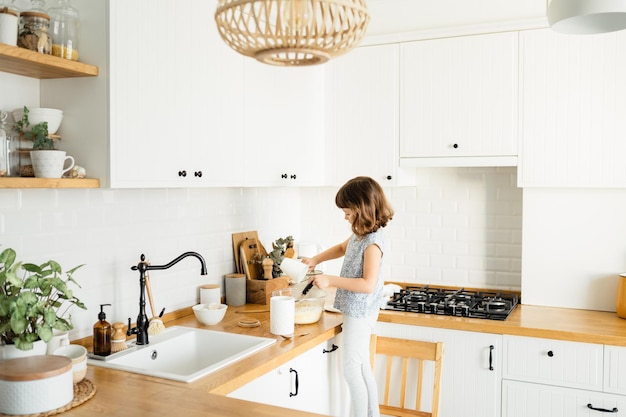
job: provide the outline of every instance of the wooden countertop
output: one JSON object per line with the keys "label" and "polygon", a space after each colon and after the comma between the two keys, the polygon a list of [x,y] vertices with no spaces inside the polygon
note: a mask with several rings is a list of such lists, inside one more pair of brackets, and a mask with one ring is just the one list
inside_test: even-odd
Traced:
{"label": "wooden countertop", "polygon": [[[333,337],[340,332],[343,319],[341,314],[325,312],[319,322],[308,325],[296,325],[296,333],[310,333],[288,341],[269,332],[269,312],[240,314],[235,311],[269,309],[267,305],[247,305],[240,307],[229,307],[225,318],[217,325],[205,326],[197,322],[190,308],[166,315],[164,321],[167,327],[175,325],[275,338],[276,343],[252,355],[192,383],[184,383],[89,365],[86,378],[93,382],[97,390],[95,396],[81,405],[64,413],[68,417],[88,417],[110,415],[118,417],[145,417],[171,415],[183,415],[187,417],[235,417],[288,415],[292,417],[307,417],[320,415],[229,398],[225,395]],[[255,328],[240,327],[237,323],[244,318],[257,318],[262,324]],[[73,343],[80,343],[90,348],[90,337]]]}
{"label": "wooden countertop", "polygon": [[523,305],[519,305],[509,316],[505,321],[466,318],[414,313],[409,313],[385,310],[380,312],[379,322],[385,322],[488,333],[515,335],[611,345],[626,346],[626,320],[619,318],[614,312],[608,312]]}
{"label": "wooden countertop", "polygon": [[[276,338],[277,343],[211,375],[189,384],[92,366],[88,367],[87,377],[97,386],[96,395],[84,404],[65,413],[69,416],[84,417],[98,415],[113,415],[121,417],[176,415],[214,417],[262,416],[288,415],[295,417],[306,417],[312,414],[229,398],[225,395],[331,338],[340,332],[343,315],[326,312],[317,324],[297,326],[296,332],[309,332],[308,335],[288,341],[269,333],[269,312],[240,314],[235,311],[265,309],[269,306],[248,305],[240,307],[230,307],[224,320],[216,326],[203,326],[195,320],[190,308],[166,315],[165,320],[167,326],[178,325]],[[594,311],[519,305],[506,321],[500,321],[388,311],[381,311],[379,321],[384,322],[499,334],[505,334],[622,346],[626,346],[626,320],[620,318],[614,313]],[[254,328],[243,328],[236,325],[243,317],[260,319],[261,326]],[[89,346],[88,338],[78,342]]]}

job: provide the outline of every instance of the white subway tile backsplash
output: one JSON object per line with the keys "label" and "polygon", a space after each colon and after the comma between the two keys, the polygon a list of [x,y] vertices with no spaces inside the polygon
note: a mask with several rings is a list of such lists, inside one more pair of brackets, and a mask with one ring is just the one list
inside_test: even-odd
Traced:
{"label": "white subway tile backsplash", "polygon": [[[138,313],[138,272],[130,270],[142,253],[154,264],[165,264],[188,249],[201,253],[207,261],[209,276],[199,276],[199,266],[194,259],[184,260],[167,271],[155,271],[151,277],[156,307],[170,311],[197,302],[197,286],[207,283],[221,282],[223,275],[234,269],[231,234],[238,231],[257,230],[264,246],[269,249],[273,240],[290,235],[301,241],[319,242],[325,249],[348,238],[351,232],[342,211],[334,205],[335,187],[301,188],[281,188],[159,189],[127,190],[0,190],[0,248],[13,247],[22,261],[37,262],[55,258],[66,268],[85,263],[75,276],[82,287],[77,293],[90,309],[71,312],[76,327],[71,337],[87,337],[97,317],[99,304],[112,303],[107,315],[109,322],[135,320]],[[396,213],[386,229],[387,246],[384,261],[384,275],[387,280],[412,283],[519,289],[521,264],[521,191],[516,188],[515,169],[500,168],[429,169],[416,169],[418,186],[384,189]],[[337,261],[324,264],[325,272],[338,274],[342,262]]]}

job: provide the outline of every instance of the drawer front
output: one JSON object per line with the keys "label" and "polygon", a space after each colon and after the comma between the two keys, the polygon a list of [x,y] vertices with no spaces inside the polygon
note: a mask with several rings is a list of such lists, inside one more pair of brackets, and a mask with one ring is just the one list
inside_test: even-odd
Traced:
{"label": "drawer front", "polygon": [[605,344],[604,353],[604,392],[626,395],[626,347],[609,346]]}
{"label": "drawer front", "polygon": [[603,345],[575,342],[560,341],[548,339],[513,336],[504,336],[504,356],[503,378],[506,379],[556,385],[566,387],[602,391],[603,376]]}
{"label": "drawer front", "polygon": [[559,387],[523,382],[504,380],[502,387],[502,417],[589,417],[607,415],[618,417],[626,417],[626,397],[618,395],[601,393],[598,392]]}

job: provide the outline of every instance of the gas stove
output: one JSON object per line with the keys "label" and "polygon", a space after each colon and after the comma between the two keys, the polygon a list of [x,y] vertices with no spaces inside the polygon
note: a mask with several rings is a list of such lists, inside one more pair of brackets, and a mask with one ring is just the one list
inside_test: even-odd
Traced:
{"label": "gas stove", "polygon": [[518,304],[519,300],[517,294],[485,291],[467,291],[463,288],[458,290],[434,288],[427,286],[409,286],[395,293],[387,303],[386,309],[390,310],[441,315],[500,320],[505,320]]}

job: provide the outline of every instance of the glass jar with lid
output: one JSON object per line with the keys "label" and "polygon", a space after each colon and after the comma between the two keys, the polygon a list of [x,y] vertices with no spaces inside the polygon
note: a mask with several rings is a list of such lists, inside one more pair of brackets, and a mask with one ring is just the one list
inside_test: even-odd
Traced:
{"label": "glass jar with lid", "polygon": [[15,0],[0,0],[0,43],[16,46],[17,41],[19,9],[13,5]]}
{"label": "glass jar with lid", "polygon": [[16,46],[46,54],[51,54],[51,38],[49,33],[50,21],[50,17],[43,8],[45,4],[45,0],[31,0],[32,8],[20,13],[20,19],[19,32]]}
{"label": "glass jar with lid", "polygon": [[58,0],[57,7],[52,7],[47,11],[51,18],[50,27],[50,33],[52,37],[52,54],[59,57],[72,60],[77,61],[79,56],[78,50],[80,26],[79,13],[77,9],[70,5],[70,0]]}
{"label": "glass jar with lid", "polygon": [[18,146],[19,138],[14,129],[7,122],[8,114],[4,111],[0,111],[0,176],[20,176],[20,158]]}

